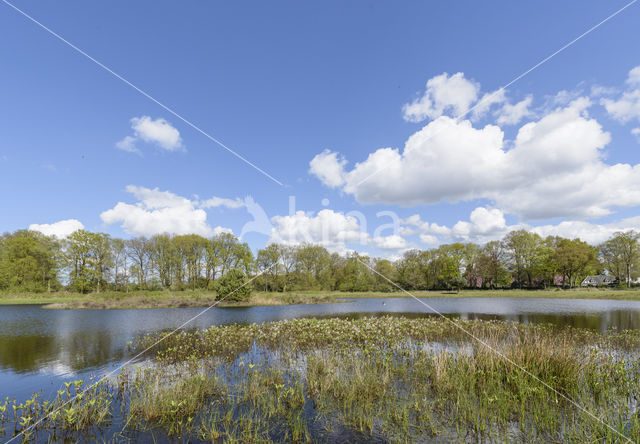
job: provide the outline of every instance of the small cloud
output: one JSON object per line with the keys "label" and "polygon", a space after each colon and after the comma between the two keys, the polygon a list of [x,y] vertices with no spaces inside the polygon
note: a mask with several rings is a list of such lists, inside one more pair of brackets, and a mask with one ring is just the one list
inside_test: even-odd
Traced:
{"label": "small cloud", "polygon": [[117,148],[126,152],[134,153],[142,156],[142,152],[135,146],[136,138],[131,136],[127,136],[121,140],[116,143],[116,148]]}
{"label": "small cloud", "polygon": [[233,199],[223,198],[215,196],[211,198],[201,202],[200,207],[204,209],[219,207],[225,207],[233,209],[239,208],[245,205],[243,201],[239,198]]}
{"label": "small cloud", "polygon": [[344,167],[347,163],[345,159],[337,153],[325,149],[324,151],[314,157],[310,162],[310,173],[316,176],[326,185],[332,188],[335,188],[343,185],[345,181],[344,174]]}
{"label": "small cloud", "polygon": [[49,224],[32,224],[29,226],[29,230],[39,232],[48,236],[54,236],[60,239],[66,238],[75,231],[84,229],[84,225],[79,221],[75,219],[68,219]]}
{"label": "small cloud", "polygon": [[377,248],[385,250],[400,250],[408,248],[408,243],[405,238],[401,236],[396,234],[391,234],[393,235],[374,237],[372,240],[373,243]]}
{"label": "small cloud", "polygon": [[174,127],[166,120],[162,118],[153,119],[148,116],[143,116],[139,117],[135,117],[131,119],[131,126],[134,131],[134,136],[127,136],[115,144],[117,148],[127,152],[142,154],[136,145],[139,140],[154,145],[162,150],[172,152],[184,150],[184,146],[178,130]]}
{"label": "small cloud", "polygon": [[429,119],[435,119],[447,113],[452,113],[455,115],[461,115],[466,113],[477,99],[480,88],[479,84],[466,78],[461,71],[450,76],[446,72],[428,80],[426,86],[424,94],[410,103],[405,104],[403,108],[403,116],[405,120],[412,122],[420,122]]}
{"label": "small cloud", "polygon": [[639,144],[640,142],[640,128],[634,128],[631,130],[631,134],[636,137],[636,141],[637,140]]}

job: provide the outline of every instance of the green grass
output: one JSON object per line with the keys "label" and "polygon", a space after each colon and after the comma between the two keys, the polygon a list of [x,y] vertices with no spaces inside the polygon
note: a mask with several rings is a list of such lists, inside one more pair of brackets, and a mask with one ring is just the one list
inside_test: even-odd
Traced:
{"label": "green grass", "polygon": [[[441,290],[427,291],[417,290],[408,292],[419,298],[553,298],[576,299],[604,299],[627,300],[640,300],[640,288],[588,288],[558,289],[527,290],[512,289],[500,290],[475,290],[445,291]],[[357,298],[388,297],[394,298],[397,297],[404,298],[412,297],[403,291],[393,292],[331,293],[329,294],[340,294],[344,297]]]}
{"label": "green grass", "polygon": [[[44,308],[57,309],[133,309],[156,308],[204,307],[216,304],[216,293],[208,291],[137,291],[128,293],[112,292],[92,293],[87,294],[62,292],[46,293],[0,293],[0,305],[30,304],[37,305],[44,305]],[[312,304],[332,302],[336,302],[334,295],[324,295],[312,293],[270,293],[258,292],[253,294],[249,300],[242,302],[231,302],[223,301],[217,306],[224,307],[239,307],[292,304]]]}
{"label": "green grass", "polygon": [[[0,305],[17,304],[40,304],[53,308],[127,309],[142,308],[204,307],[215,303],[215,293],[210,291],[136,291],[128,293],[112,291],[86,294],[62,292],[44,293],[0,293]],[[569,290],[554,289],[544,290],[476,290],[446,291],[410,291],[412,295],[422,298],[553,298],[588,299],[640,300],[640,288],[622,289],[613,288],[591,289],[577,288]],[[249,301],[243,302],[221,302],[220,307],[237,307],[294,304],[310,304],[336,302],[346,298],[406,298],[411,296],[403,292],[355,292],[305,291],[294,291],[285,293],[254,292]]]}

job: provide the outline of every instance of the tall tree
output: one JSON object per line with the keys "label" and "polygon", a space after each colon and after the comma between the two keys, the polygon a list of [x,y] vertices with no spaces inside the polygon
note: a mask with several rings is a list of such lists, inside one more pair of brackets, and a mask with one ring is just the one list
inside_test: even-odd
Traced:
{"label": "tall tree", "polygon": [[111,246],[113,258],[113,267],[114,271],[113,278],[113,286],[116,291],[121,290],[122,286],[127,284],[127,258],[124,240],[116,238],[111,240]]}
{"label": "tall tree", "polygon": [[264,283],[264,287],[265,291],[269,290],[274,291],[278,290],[280,286],[278,281],[280,272],[282,255],[281,247],[277,244],[270,244],[265,248],[258,251],[256,262],[259,271],[263,273],[262,280]]}
{"label": "tall tree", "polygon": [[529,232],[525,230],[511,231],[504,239],[504,243],[509,263],[515,280],[522,289],[522,283],[526,283],[529,287],[533,286],[534,279],[540,274],[541,268],[550,250],[545,246],[541,237],[536,233]]}
{"label": "tall tree", "polygon": [[112,241],[109,235],[104,233],[92,233],[91,240],[91,253],[93,260],[96,292],[100,292],[101,288],[105,288],[107,281],[108,275],[114,263],[113,251],[112,246]]}
{"label": "tall tree", "polygon": [[163,234],[153,236],[150,240],[150,254],[156,269],[156,272],[162,288],[165,289],[171,288],[176,267],[179,266],[175,242],[170,235]]}
{"label": "tall tree", "polygon": [[578,239],[573,240],[567,239],[560,239],[555,244],[555,248],[552,255],[552,259],[561,275],[563,280],[563,286],[567,285],[565,284],[567,279],[571,289],[576,283],[577,279],[585,275],[588,269],[594,265],[597,260],[597,256],[596,249],[584,242]]}
{"label": "tall tree", "polygon": [[93,263],[94,259],[93,254],[95,239],[94,233],[89,232],[85,230],[78,230],[68,236],[65,243],[65,250],[70,272],[70,286],[81,293],[91,291],[96,274]]}
{"label": "tall tree", "polygon": [[491,288],[504,286],[510,284],[510,276],[504,264],[505,263],[506,253],[502,241],[490,241],[485,244],[480,251],[477,261],[477,268],[483,282],[483,286]]}
{"label": "tall tree", "polygon": [[57,276],[59,266],[59,255],[60,247],[59,243],[55,238],[49,237],[37,232],[26,230],[19,230],[12,234],[5,234],[0,237],[0,289],[14,288],[20,290],[37,292],[59,287]]}
{"label": "tall tree", "polygon": [[638,262],[640,257],[640,248],[639,243],[640,233],[631,230],[624,232],[617,232],[599,248],[606,268],[611,273],[630,286],[633,279],[637,276],[640,271],[638,266]]}
{"label": "tall tree", "polygon": [[139,289],[146,289],[146,281],[149,270],[149,263],[151,248],[151,246],[147,238],[142,236],[140,237],[136,237],[125,241],[126,253],[133,264],[133,269],[135,272]]}

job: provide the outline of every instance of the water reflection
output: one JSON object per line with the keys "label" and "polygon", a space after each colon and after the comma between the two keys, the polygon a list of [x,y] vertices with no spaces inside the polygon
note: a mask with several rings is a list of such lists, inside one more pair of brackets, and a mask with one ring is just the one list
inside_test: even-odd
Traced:
{"label": "water reflection", "polygon": [[[104,372],[126,359],[126,343],[135,336],[163,329],[175,328],[202,311],[198,308],[132,310],[48,310],[35,306],[0,306],[0,398],[16,395],[20,392],[29,393],[40,388],[45,377],[48,385],[58,386],[61,380],[84,375],[93,372]],[[463,298],[457,299],[431,298],[424,301],[436,310],[454,318],[469,319],[496,319],[527,323],[549,323],[591,329],[603,332],[611,328],[623,329],[640,329],[640,301],[494,298]],[[411,299],[381,298],[375,299],[357,299],[349,303],[307,305],[211,309],[190,324],[194,328],[205,328],[212,325],[235,323],[264,322],[309,316],[320,317],[346,316],[353,317],[394,314],[400,316],[432,316],[425,307]]]}

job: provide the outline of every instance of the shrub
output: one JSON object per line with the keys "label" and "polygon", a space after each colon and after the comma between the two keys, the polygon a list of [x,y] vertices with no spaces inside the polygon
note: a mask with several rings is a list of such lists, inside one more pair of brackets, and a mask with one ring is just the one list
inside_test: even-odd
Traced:
{"label": "shrub", "polygon": [[217,294],[216,300],[239,301],[245,301],[249,299],[252,291],[252,287],[243,271],[238,269],[232,269],[216,281],[215,280],[214,288]]}

